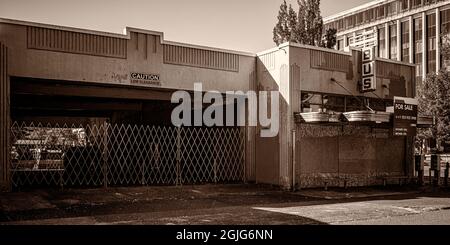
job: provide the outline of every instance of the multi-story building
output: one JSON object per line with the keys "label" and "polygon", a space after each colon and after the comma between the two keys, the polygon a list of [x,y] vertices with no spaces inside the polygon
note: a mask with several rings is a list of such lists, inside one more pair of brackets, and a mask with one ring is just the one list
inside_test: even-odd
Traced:
{"label": "multi-story building", "polygon": [[326,28],[334,28],[338,30],[337,36],[338,36],[336,48],[341,51],[350,48],[376,47],[376,52],[378,57],[400,61],[414,63],[416,64],[416,74],[417,80],[423,79],[426,74],[438,71],[443,68],[450,68],[450,61],[443,58],[440,51],[440,45],[445,35],[450,35],[450,0],[376,0],[371,2],[326,18],[324,20]]}

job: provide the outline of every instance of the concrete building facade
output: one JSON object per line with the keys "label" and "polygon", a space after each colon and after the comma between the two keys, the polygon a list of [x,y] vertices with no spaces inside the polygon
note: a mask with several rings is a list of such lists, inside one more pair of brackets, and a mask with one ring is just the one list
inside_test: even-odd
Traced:
{"label": "concrete building facade", "polygon": [[[124,35],[4,19],[0,19],[0,80],[1,84],[0,173],[0,183],[7,190],[11,184],[11,138],[10,126],[13,121],[78,122],[88,118],[107,118],[112,123],[123,123],[171,126],[170,115],[174,105],[170,103],[172,92],[179,90],[193,91],[194,83],[203,83],[203,90],[214,90],[226,95],[227,91],[280,91],[280,132],[276,138],[260,138],[261,126],[244,128],[245,147],[245,181],[270,184],[286,188],[331,185],[347,185],[360,186],[380,184],[379,176],[413,176],[412,141],[410,137],[392,137],[392,121],[386,109],[392,105],[394,96],[415,97],[415,66],[395,60],[375,58],[374,88],[369,92],[362,92],[362,50],[339,51],[289,43],[283,44],[276,48],[256,54],[164,41],[163,33],[131,28],[126,28]],[[340,116],[332,120],[304,120],[315,113]],[[363,119],[350,122],[344,118],[343,113],[357,112]],[[386,116],[381,121],[371,117]],[[367,110],[371,114],[365,117]]]}
{"label": "concrete building facade", "polygon": [[[395,96],[415,97],[415,86],[414,65],[384,59],[376,58],[376,72],[377,86],[373,93],[361,93],[361,51],[355,50],[348,52],[336,51],[290,43],[258,54],[257,67],[257,76],[259,89],[280,91],[280,120],[281,124],[279,136],[273,139],[257,138],[256,157],[257,167],[256,172],[257,180],[278,185],[298,188],[321,187],[325,185],[336,186],[364,186],[378,184],[383,176],[414,176],[412,157],[412,138],[392,136],[392,125],[388,123],[380,123],[375,120],[367,122],[362,121],[352,123],[316,118],[308,120],[307,116],[326,115],[340,115],[347,112],[367,110],[367,106],[373,110],[382,113],[391,105]],[[273,172],[263,170],[267,169],[274,169]]]}
{"label": "concrete building facade", "polygon": [[420,80],[424,78],[426,74],[436,72],[444,68],[448,69],[450,66],[450,61],[444,60],[440,52],[440,45],[444,36],[450,36],[450,1],[446,0],[377,0],[326,18],[324,20],[326,28],[334,28],[338,30],[337,50],[344,50],[349,48],[376,47],[378,57],[416,64],[416,77]]}

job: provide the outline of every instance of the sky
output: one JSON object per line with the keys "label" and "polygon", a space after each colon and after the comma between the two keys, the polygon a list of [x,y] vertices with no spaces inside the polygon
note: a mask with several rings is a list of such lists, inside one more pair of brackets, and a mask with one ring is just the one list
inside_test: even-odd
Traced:
{"label": "sky", "polygon": [[[272,30],[276,22],[278,10],[282,0],[75,0],[0,0],[0,18],[14,19],[109,32],[122,33],[125,26],[164,32],[165,40],[256,53],[269,49],[275,46],[272,40]],[[321,6],[322,16],[325,17],[371,1],[372,0],[321,0]],[[297,11],[298,6],[296,0],[288,0],[293,6]]]}

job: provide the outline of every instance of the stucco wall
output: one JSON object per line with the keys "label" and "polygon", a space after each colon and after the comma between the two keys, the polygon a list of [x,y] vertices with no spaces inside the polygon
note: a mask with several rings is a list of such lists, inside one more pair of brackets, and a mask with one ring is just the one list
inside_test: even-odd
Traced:
{"label": "stucco wall", "polygon": [[[277,137],[271,138],[260,138],[261,127],[256,127],[256,179],[257,183],[263,183],[284,186],[285,184],[283,178],[287,176],[282,174],[288,165],[286,165],[287,161],[284,159],[286,156],[284,151],[288,142],[284,133],[287,129],[286,124],[280,124],[280,132]],[[279,117],[279,121],[283,120],[287,115],[287,106],[289,103],[289,60],[288,49],[283,50],[274,50],[265,54],[260,56],[257,60],[257,91],[280,91],[279,106],[280,110]]]}
{"label": "stucco wall", "polygon": [[276,186],[280,185],[280,173],[279,145],[279,141],[278,137],[270,138],[261,138],[257,136],[256,145],[256,182],[259,183],[276,185]]}
{"label": "stucco wall", "polygon": [[[268,141],[257,137],[257,154],[264,154],[264,157],[257,158],[257,170],[261,165],[266,170],[270,166],[278,170],[278,184],[286,188],[291,187],[294,174],[296,184],[305,187],[324,186],[319,177],[346,175],[352,178],[350,185],[363,185],[376,184],[378,180],[375,176],[384,175],[403,175],[405,171],[404,164],[405,147],[404,138],[394,139],[389,136],[389,132],[373,129],[369,127],[350,126],[342,127],[319,126],[300,129],[294,122],[293,113],[300,112],[301,106],[300,98],[303,91],[390,99],[396,96],[414,96],[414,66],[388,61],[378,60],[380,78],[375,92],[362,94],[359,89],[359,83],[361,79],[361,53],[354,50],[348,53],[295,44],[284,44],[277,48],[258,54],[257,65],[258,86],[260,90],[271,90],[278,89],[280,93],[280,130],[277,141]],[[274,176],[263,175],[260,170],[259,174],[261,182],[273,183]],[[297,137],[295,144],[295,157],[293,149],[293,133],[294,129]],[[317,55],[323,55],[322,60]],[[265,151],[272,148],[270,152]]]}
{"label": "stucco wall", "polygon": [[[0,42],[10,47],[11,58],[8,64],[9,68],[7,76],[16,77],[21,77],[54,80],[63,83],[67,81],[84,82],[95,85],[100,84],[126,85],[135,88],[156,88],[155,93],[161,88],[165,91],[178,90],[193,90],[195,83],[203,83],[203,90],[213,90],[221,92],[256,89],[256,60],[255,55],[234,51],[171,42],[164,40],[162,33],[131,28],[127,28],[126,34],[115,34],[40,24],[0,19]],[[247,130],[246,165],[247,180],[252,182],[256,180],[255,154],[255,128]],[[160,85],[143,85],[131,84],[130,72],[160,75]],[[170,54],[176,57],[175,61],[163,56],[168,54],[163,47],[170,45],[178,48]],[[146,100],[155,99],[152,90],[139,90],[145,94],[142,99]],[[131,113],[120,115],[116,113],[113,117],[123,116],[129,119],[136,115]],[[127,98],[125,94],[115,94],[115,99]],[[7,105],[8,110],[10,105],[2,102],[2,106]],[[2,86],[6,84],[2,78]],[[233,57],[232,61],[226,57]]]}
{"label": "stucco wall", "polygon": [[[95,35],[89,40],[77,45],[81,45],[81,50],[90,49],[93,54],[84,54],[69,52],[48,45],[53,51],[28,48],[30,42],[27,38],[27,26],[0,22],[0,41],[9,46],[14,55],[10,62],[10,69],[9,74],[12,76],[62,80],[120,84],[130,84],[130,73],[134,72],[150,74],[160,74],[161,88],[182,89],[193,90],[193,83],[202,82],[204,89],[215,90],[222,92],[229,90],[240,90],[247,91],[249,87],[249,76],[255,69],[255,57],[248,55],[238,55],[239,65],[238,71],[228,71],[217,69],[200,68],[187,65],[179,65],[167,64],[163,62],[163,44],[160,35],[146,33],[145,31],[133,30],[129,31],[129,36],[107,37],[111,39],[126,40],[126,58],[108,57],[98,56],[95,50],[104,49],[102,41],[98,41],[103,35]],[[48,42],[53,39],[68,45],[76,45],[71,43],[67,44],[79,34],[75,31],[67,31],[70,35],[59,34],[57,38],[42,39]],[[95,46],[91,47],[93,40],[97,40]],[[197,56],[203,52],[197,52]]]}

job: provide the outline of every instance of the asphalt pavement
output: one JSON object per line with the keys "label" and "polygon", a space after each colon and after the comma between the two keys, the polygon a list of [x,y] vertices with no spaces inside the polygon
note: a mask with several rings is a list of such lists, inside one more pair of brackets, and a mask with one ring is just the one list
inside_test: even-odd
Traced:
{"label": "asphalt pavement", "polygon": [[450,224],[450,191],[441,189],[430,189],[406,187],[335,189],[326,190],[320,189],[303,190],[296,192],[282,191],[275,187],[252,185],[203,185],[201,186],[164,187],[138,187],[98,189],[34,190],[0,194],[0,224],[105,224],[151,224],[240,225],[270,225],[349,224],[353,225],[372,224]]}

